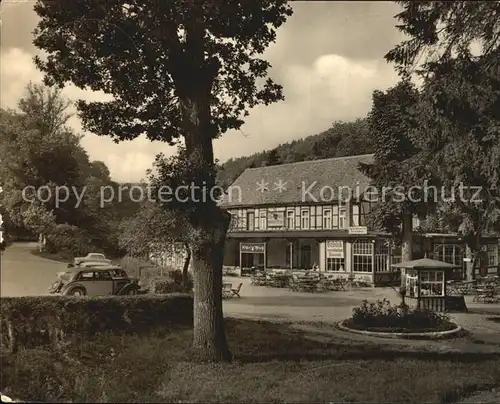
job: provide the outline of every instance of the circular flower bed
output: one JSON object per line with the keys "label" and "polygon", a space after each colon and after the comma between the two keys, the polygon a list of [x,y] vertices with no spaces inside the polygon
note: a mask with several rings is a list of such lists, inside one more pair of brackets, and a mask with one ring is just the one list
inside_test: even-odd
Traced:
{"label": "circular flower bed", "polygon": [[364,331],[388,333],[429,333],[456,330],[457,326],[451,322],[449,316],[443,313],[437,313],[429,310],[411,309],[404,305],[391,305],[387,298],[373,303],[369,303],[365,300],[360,307],[353,309],[353,316],[342,323],[344,327],[355,330]]}

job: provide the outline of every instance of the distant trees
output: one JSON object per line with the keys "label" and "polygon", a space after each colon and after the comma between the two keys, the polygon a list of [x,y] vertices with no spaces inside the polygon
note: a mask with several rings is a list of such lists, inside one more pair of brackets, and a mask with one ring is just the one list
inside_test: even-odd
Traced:
{"label": "distant trees", "polygon": [[[109,170],[103,162],[91,161],[80,143],[81,137],[73,132],[67,125],[70,104],[58,89],[30,83],[20,101],[18,110],[0,110],[0,158],[2,162],[0,166],[0,179],[4,191],[0,196],[8,221],[9,236],[13,238],[30,234],[35,237],[47,238],[47,245],[54,253],[65,248],[69,241],[62,243],[63,237],[47,237],[50,233],[73,234],[81,230],[85,235],[85,244],[113,255],[120,254],[117,243],[118,225],[121,219],[116,203],[111,203],[101,207],[100,195],[102,186],[118,186],[110,178]],[[62,190],[58,203],[55,197],[57,187],[66,187],[70,192],[66,195]],[[63,226],[70,226],[72,230],[58,229]],[[45,191],[35,196],[37,190]]]}
{"label": "distant trees", "polygon": [[76,202],[74,195],[70,195],[67,201],[62,201],[56,210],[55,203],[55,188],[59,186],[73,186],[77,189],[81,189],[85,183],[81,173],[81,167],[88,162],[88,155],[79,144],[80,138],[66,127],[68,103],[61,95],[59,90],[37,85],[29,84],[23,97],[19,102],[20,112],[2,110],[1,129],[2,141],[0,145],[0,154],[2,162],[0,173],[4,189],[4,204],[9,213],[9,217],[13,228],[24,228],[23,212],[30,206],[29,200],[34,200],[32,191],[44,186],[48,187],[43,203],[38,207],[37,212],[53,212],[56,221],[73,223],[79,218],[74,209]]}
{"label": "distant trees", "polygon": [[269,166],[277,165],[280,164],[280,157],[278,152],[276,148],[271,150],[267,153],[267,155],[265,161],[264,160],[264,165]]}
{"label": "distant trees", "polygon": [[384,92],[376,90],[373,94],[373,104],[369,117],[369,128],[373,140],[375,163],[362,165],[361,169],[371,178],[378,191],[377,195],[370,196],[376,204],[376,208],[370,213],[369,219],[373,227],[389,231],[397,236],[401,235],[403,260],[408,261],[412,259],[413,215],[417,214],[421,215],[423,210],[427,207],[425,202],[413,202],[419,200],[422,196],[419,192],[408,193],[412,186],[422,186],[425,174],[418,159],[419,149],[414,146],[411,136],[418,124],[415,114],[415,109],[419,99],[419,93],[413,84],[405,80]]}
{"label": "distant trees", "polygon": [[468,269],[468,276],[472,278],[480,256],[480,237],[493,231],[500,217],[500,117],[498,113],[500,104],[500,71],[498,65],[495,70],[484,66],[489,61],[480,58],[474,59],[461,57],[442,65],[443,70],[438,70],[426,81],[420,106],[420,135],[417,140],[421,146],[423,156],[437,177],[435,183],[445,190],[442,199],[448,201],[446,210],[462,218],[458,229],[468,247],[468,254],[471,259]]}
{"label": "distant trees", "polygon": [[311,160],[373,153],[374,148],[367,118],[361,118],[351,122],[336,121],[332,127],[319,134],[307,136],[301,139],[281,144],[270,151],[257,153],[250,156],[233,159],[229,159],[218,167],[218,180],[223,186],[227,187],[247,168],[290,163],[307,160]]}

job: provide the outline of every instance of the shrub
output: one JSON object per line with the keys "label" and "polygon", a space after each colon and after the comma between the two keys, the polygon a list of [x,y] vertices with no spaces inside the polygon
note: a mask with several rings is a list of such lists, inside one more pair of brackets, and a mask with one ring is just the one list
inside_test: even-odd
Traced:
{"label": "shrub", "polygon": [[144,284],[145,284],[150,293],[157,293],[161,294],[170,293],[178,293],[192,290],[193,282],[192,275],[188,273],[188,281],[187,285],[183,285],[182,280],[182,271],[178,270],[167,270],[164,276],[155,276],[149,279],[145,280]]}
{"label": "shrub", "polygon": [[[171,278],[174,282],[174,284],[178,285],[182,285],[183,277],[183,275],[182,270],[176,269],[174,270],[170,270],[167,272],[167,276]],[[187,282],[188,282],[186,286],[187,290],[191,290],[193,286],[193,279],[192,275],[189,271],[188,273]]]}
{"label": "shrub", "polygon": [[74,257],[83,256],[91,252],[95,252],[96,248],[92,243],[92,240],[88,233],[78,227],[65,224],[58,224],[47,237],[46,249],[48,253],[58,254],[67,259],[70,260]]}
{"label": "shrub", "polygon": [[125,256],[121,261],[122,268],[126,271],[129,276],[135,277],[140,279],[140,285],[152,293],[175,293],[182,292],[186,290],[191,290],[193,286],[193,281],[192,274],[188,273],[188,285],[182,285],[182,271],[178,269],[162,267],[144,259],[129,256]]}
{"label": "shrub", "polygon": [[410,309],[405,305],[391,305],[389,301],[385,299],[379,300],[375,303],[369,303],[365,299],[360,307],[353,309],[353,314],[348,324],[354,328],[359,329],[366,329],[387,331],[388,328],[394,332],[401,331],[413,332],[436,331],[440,331],[452,329],[454,325],[450,322],[450,318],[447,314],[441,313],[437,313],[429,310],[417,309]]}
{"label": "shrub", "polygon": [[136,333],[148,331],[157,327],[177,325],[188,325],[192,324],[193,301],[191,296],[183,294],[172,294],[156,296],[148,295],[128,296],[85,297],[81,298],[58,296],[0,298],[0,335],[3,346],[9,345],[9,349],[14,350],[19,346],[36,345],[42,343],[59,340],[65,336],[89,335],[105,332],[115,332]]}
{"label": "shrub", "polygon": [[150,280],[147,286],[150,293],[157,294],[166,294],[178,292],[180,288],[180,286],[176,284],[172,278],[163,276],[164,277],[156,277]]}
{"label": "shrub", "polygon": [[125,257],[121,259],[120,264],[125,271],[126,271],[128,275],[138,278],[144,278],[144,274],[151,268],[158,268],[158,273],[160,269],[157,265],[147,260],[139,258],[129,256],[125,256]]}

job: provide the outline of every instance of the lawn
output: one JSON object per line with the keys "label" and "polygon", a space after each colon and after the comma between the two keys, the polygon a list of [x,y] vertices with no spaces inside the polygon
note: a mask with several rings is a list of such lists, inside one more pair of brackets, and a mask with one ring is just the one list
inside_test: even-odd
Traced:
{"label": "lawn", "polygon": [[385,351],[378,345],[353,345],[341,341],[327,344],[306,339],[303,334],[284,324],[228,319],[227,334],[235,360],[232,364],[201,364],[191,361],[190,347],[192,331],[188,329],[178,329],[141,336],[99,335],[56,351],[42,350],[23,350],[14,355],[2,355],[0,391],[13,398],[35,401],[112,402],[374,402],[454,402],[460,397],[474,390],[500,384],[500,357],[476,355],[396,352]]}

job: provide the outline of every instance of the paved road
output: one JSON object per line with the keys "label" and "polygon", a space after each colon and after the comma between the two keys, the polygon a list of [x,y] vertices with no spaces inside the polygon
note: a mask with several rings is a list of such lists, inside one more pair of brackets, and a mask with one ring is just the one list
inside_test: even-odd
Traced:
{"label": "paved road", "polygon": [[399,303],[399,298],[392,288],[362,288],[346,291],[340,291],[321,293],[295,292],[287,289],[272,288],[251,285],[249,278],[226,277],[224,282],[231,282],[235,288],[242,281],[241,299],[235,298],[224,301],[224,314],[232,316],[267,319],[277,319],[303,321],[335,322],[351,316],[353,308],[359,306],[363,300],[374,301],[385,298],[389,299],[392,303]]}
{"label": "paved road", "polygon": [[[374,301],[386,297],[393,303],[400,301],[394,290],[389,288],[367,288],[326,293],[302,293],[281,289],[250,285],[249,278],[229,278],[225,280],[231,282],[235,288],[242,281],[241,299],[236,298],[224,301],[224,313],[230,316],[301,321],[311,321],[334,322],[350,317],[352,313],[352,309],[360,304],[362,300]],[[48,288],[55,279],[56,273],[66,269],[66,264],[42,258],[32,254],[32,250],[36,249],[36,243],[16,243],[8,248],[2,255],[1,280],[1,296],[27,296],[46,295]],[[455,321],[473,333],[474,337],[485,342],[500,344],[500,323],[497,319],[500,315],[500,305],[487,305],[474,303],[467,296],[467,304],[471,313],[463,313],[452,315]]]}
{"label": "paved road", "polygon": [[7,248],[2,254],[1,260],[0,291],[2,297],[13,296],[34,296],[47,294],[47,290],[51,283],[55,280],[56,273],[66,269],[66,264],[42,258],[32,254],[31,251],[36,250],[38,244],[34,243],[15,243]]}

